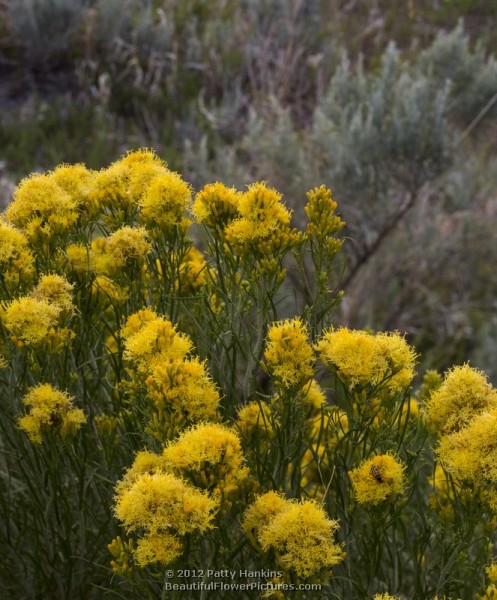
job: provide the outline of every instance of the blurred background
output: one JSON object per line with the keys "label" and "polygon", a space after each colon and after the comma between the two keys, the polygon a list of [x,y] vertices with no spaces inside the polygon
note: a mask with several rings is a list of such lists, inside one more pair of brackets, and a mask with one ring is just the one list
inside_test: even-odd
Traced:
{"label": "blurred background", "polygon": [[295,224],[302,220],[306,190],[323,183],[330,187],[347,222],[345,256],[340,275],[345,296],[335,321],[353,327],[405,331],[422,355],[422,366],[440,369],[469,360],[497,382],[497,163],[495,155],[497,138],[497,3],[487,0],[99,0],[0,0],[0,204],[8,202],[16,181],[33,171],[50,169],[62,162],[84,162],[94,169],[108,164],[127,150],[149,145],[197,189],[215,179],[241,187],[261,178],[277,188],[294,211]]}

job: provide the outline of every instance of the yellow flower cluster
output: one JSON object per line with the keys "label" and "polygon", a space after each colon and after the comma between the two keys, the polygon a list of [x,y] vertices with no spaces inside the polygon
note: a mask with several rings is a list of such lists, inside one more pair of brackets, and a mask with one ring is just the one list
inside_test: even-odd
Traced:
{"label": "yellow flower cluster", "polygon": [[379,593],[374,596],[373,600],[399,600],[401,599],[397,596],[393,596],[387,593],[385,593],[379,594]]}
{"label": "yellow flower cluster", "polygon": [[155,402],[159,410],[169,406],[175,414],[180,415],[187,421],[198,421],[214,419],[220,398],[219,393],[207,372],[205,363],[196,357],[192,357],[168,362],[155,362],[149,371],[149,375],[145,381],[150,395]]}
{"label": "yellow flower cluster", "polygon": [[367,504],[376,505],[381,503],[386,500],[392,500],[404,492],[405,486],[404,465],[390,454],[378,455],[366,461],[359,467],[349,472],[349,476],[354,490],[357,501],[361,504]]}
{"label": "yellow flower cluster", "polygon": [[192,213],[197,222],[205,224],[209,228],[222,231],[234,218],[238,216],[238,207],[242,194],[233,188],[228,188],[223,183],[215,182],[217,183],[207,185],[198,193],[192,206]]}
{"label": "yellow flower cluster", "polygon": [[53,350],[58,350],[65,339],[72,333],[66,329],[56,330],[61,321],[71,315],[74,308],[72,302],[72,285],[59,275],[51,274],[42,277],[31,295],[14,300],[7,305],[2,318],[4,325],[12,335],[12,339],[20,346],[26,345],[35,347],[43,345]]}
{"label": "yellow flower cluster", "polygon": [[[147,451],[139,451],[132,466],[117,485],[115,511],[116,515],[124,524],[128,533],[138,534],[139,538],[133,554],[140,566],[158,562],[167,564],[175,560],[183,552],[182,537],[192,533],[202,533],[213,526],[212,519],[225,506],[230,506],[227,497],[248,476],[238,436],[226,426],[204,423],[182,433],[177,440],[168,444],[160,455]],[[121,545],[117,549],[121,555]]]}
{"label": "yellow flower cluster", "polygon": [[201,423],[182,433],[178,440],[169,443],[164,450],[163,455],[167,468],[178,475],[184,477],[202,489],[206,489],[214,494],[225,497],[237,489],[239,485],[248,475],[248,470],[244,465],[244,458],[242,452],[240,438],[234,431],[223,425],[208,423]]}
{"label": "yellow flower cluster", "polygon": [[336,330],[332,329],[326,332],[316,346],[323,363],[336,369],[337,376],[351,389],[382,385],[390,392],[394,394],[401,392],[410,384],[415,374],[414,368],[416,357],[414,349],[408,345],[404,338],[397,333],[380,333],[373,335],[363,331],[352,330],[342,327]]}
{"label": "yellow flower cluster", "polygon": [[268,342],[264,355],[266,361],[267,369],[278,387],[289,388],[299,388],[305,385],[313,376],[313,368],[314,358],[312,348],[308,342],[308,331],[299,318],[274,323],[268,331]]}
{"label": "yellow flower cluster", "polygon": [[107,239],[105,250],[110,262],[109,267],[113,270],[118,269],[139,263],[144,259],[150,250],[150,244],[147,240],[148,235],[147,230],[141,227],[137,228],[126,226],[117,230]]}
{"label": "yellow flower cluster", "polygon": [[9,286],[16,286],[20,283],[29,281],[34,276],[34,258],[29,248],[26,236],[12,225],[0,217],[0,275]]}
{"label": "yellow flower cluster", "polygon": [[490,583],[487,587],[482,595],[478,594],[476,596],[476,600],[497,600],[497,563],[492,562],[490,565],[485,568],[486,573]]}
{"label": "yellow flower cluster", "polygon": [[187,357],[193,347],[191,340],[185,335],[178,332],[171,322],[159,316],[150,309],[144,309],[129,317],[121,332],[124,342],[124,358],[134,366],[146,384],[150,397],[154,400],[159,413],[160,420],[167,411],[181,418],[180,426],[185,423],[214,419],[220,399],[219,393],[207,371],[205,363],[196,357]]}
{"label": "yellow flower cluster", "polygon": [[180,537],[192,533],[201,533],[212,527],[212,520],[218,507],[217,501],[204,492],[189,485],[181,479],[169,473],[158,472],[151,474],[145,473],[140,475],[130,484],[117,489],[115,512],[117,518],[124,523],[128,533],[140,532],[141,536],[133,553],[140,566],[158,562],[166,565],[173,561],[184,551]]}
{"label": "yellow flower cluster", "polygon": [[331,190],[322,185],[321,187],[312,189],[307,193],[308,203],[305,208],[309,221],[307,225],[305,234],[312,244],[316,242],[325,250],[326,258],[331,261],[339,251],[343,244],[343,240],[333,237],[345,226],[345,222],[338,216],[334,214],[338,204],[332,200]]}
{"label": "yellow flower cluster", "polygon": [[322,571],[329,573],[332,567],[341,562],[346,557],[340,546],[334,542],[334,535],[339,527],[338,522],[330,519],[319,505],[309,500],[299,502],[286,499],[274,492],[268,492],[257,499],[255,503],[248,508],[244,516],[243,529],[264,551],[274,550],[279,564],[286,571],[292,571],[300,578],[306,579]]}
{"label": "yellow flower cluster", "polygon": [[485,411],[497,408],[497,392],[488,381],[484,373],[465,364],[465,365],[455,367],[447,373],[441,385],[436,390],[432,392],[426,404],[426,409],[430,423],[442,434],[446,434],[457,431],[471,423],[475,417]]}
{"label": "yellow flower cluster", "polygon": [[441,436],[437,451],[445,469],[457,479],[472,482],[480,485],[487,481],[497,484],[497,410],[492,410],[478,415],[467,425],[455,432]]}
{"label": "yellow flower cluster", "polygon": [[143,193],[140,200],[141,216],[141,220],[149,226],[155,226],[164,231],[166,231],[178,225],[185,227],[190,223],[183,217],[190,205],[191,199],[191,187],[176,173],[169,171],[154,178]]}
{"label": "yellow flower cluster", "polygon": [[155,177],[163,175],[168,172],[166,165],[151,151],[145,149],[134,152],[130,152],[122,158],[96,173],[92,180],[88,197],[89,203],[94,213],[110,210],[122,217],[135,215],[142,195],[150,183]]}
{"label": "yellow flower cluster", "polygon": [[291,213],[281,202],[281,195],[276,190],[269,188],[263,183],[257,183],[250,186],[248,190],[241,196],[238,205],[239,216],[226,228],[226,237],[228,242],[235,246],[243,248],[245,244],[261,242],[281,230],[289,230]]}
{"label": "yellow flower cluster", "polygon": [[152,364],[157,364],[184,359],[193,348],[193,344],[187,336],[177,331],[174,325],[169,321],[160,316],[154,311],[150,309],[143,309],[130,316],[121,331],[121,335],[124,340],[124,359],[136,365],[143,372],[148,372]]}
{"label": "yellow flower cluster", "polygon": [[488,381],[484,373],[465,365],[455,367],[446,374],[443,381],[430,394],[426,404],[426,410],[429,424],[440,433],[436,451],[444,470],[454,478],[456,485],[470,484],[476,487],[482,500],[488,504],[493,511],[497,508],[496,492],[497,484],[497,392]]}
{"label": "yellow flower cluster", "polygon": [[75,433],[82,424],[86,422],[86,418],[82,410],[73,407],[73,399],[65,393],[48,384],[42,384],[30,388],[22,400],[23,404],[28,407],[28,413],[18,419],[18,425],[28,436],[31,442],[38,444],[42,442],[42,433],[50,431],[59,431],[63,437]]}
{"label": "yellow flower cluster", "polygon": [[39,239],[51,238],[55,234],[67,232],[76,222],[78,215],[76,200],[55,181],[52,174],[34,174],[22,181],[16,189],[12,201],[5,212],[6,220],[21,228],[29,239],[35,241]]}
{"label": "yellow flower cluster", "polygon": [[304,386],[303,391],[304,396],[304,400],[309,407],[309,411],[312,415],[321,413],[321,408],[326,402],[326,397],[325,393],[319,384],[315,379],[312,379],[308,385]]}
{"label": "yellow flower cluster", "polygon": [[64,318],[71,315],[74,311],[73,298],[73,285],[68,282],[64,277],[56,274],[49,274],[42,277],[36,287],[31,294],[31,297],[37,300],[47,302],[59,311],[58,317]]}

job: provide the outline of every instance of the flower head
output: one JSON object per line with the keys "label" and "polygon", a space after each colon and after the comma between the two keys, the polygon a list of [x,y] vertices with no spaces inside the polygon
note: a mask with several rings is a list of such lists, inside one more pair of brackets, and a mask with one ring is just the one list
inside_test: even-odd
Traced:
{"label": "flower head", "polygon": [[169,410],[184,417],[188,422],[197,422],[205,420],[211,420],[215,418],[220,398],[219,394],[206,369],[205,363],[196,357],[193,358],[167,361],[159,360],[155,361],[151,367],[149,377],[145,380],[151,398],[154,399],[159,410]]}
{"label": "flower head", "polygon": [[278,563],[286,570],[294,571],[299,578],[308,578],[322,570],[328,571],[334,566],[343,561],[345,554],[339,545],[334,542],[334,535],[339,527],[338,522],[330,519],[318,504],[309,500],[297,503],[288,501],[285,509],[278,512],[270,521],[267,526],[261,529],[258,538],[264,550],[272,549],[276,550]]}
{"label": "flower head", "polygon": [[169,321],[157,315],[148,308],[130,316],[121,333],[125,341],[124,358],[144,370],[149,372],[152,365],[151,359],[158,364],[185,358],[192,349],[193,345],[188,336],[177,331],[174,325]]}
{"label": "flower head", "polygon": [[190,204],[191,200],[191,187],[176,173],[168,171],[153,179],[141,197],[140,204],[141,211],[140,216],[143,221],[150,227],[159,227],[160,229],[167,230],[177,225],[185,225],[185,220],[184,215]]}
{"label": "flower head", "polygon": [[307,329],[299,318],[274,323],[268,333],[269,342],[264,353],[268,370],[277,385],[286,388],[301,387],[312,378],[314,357],[312,348],[308,342]]}
{"label": "flower head", "polygon": [[55,182],[50,174],[34,174],[27,178],[23,179],[14,192],[13,200],[5,212],[6,219],[21,228],[29,238],[35,240],[41,237],[51,237],[55,234],[65,232],[76,222],[78,216],[76,200]]}
{"label": "flower head", "polygon": [[144,149],[130,153],[94,175],[89,199],[98,213],[109,208],[113,211],[120,211],[124,215],[135,216],[141,198],[152,180],[168,172],[166,165],[151,151]]}
{"label": "flower head", "polygon": [[7,284],[16,286],[23,281],[28,281],[34,276],[34,259],[28,245],[28,241],[25,235],[11,224],[0,218],[0,277],[3,277]]}
{"label": "flower head", "polygon": [[50,179],[54,182],[63,190],[70,195],[78,207],[88,209],[88,196],[90,191],[94,173],[86,168],[84,164],[61,164],[50,173]]}
{"label": "flower head", "polygon": [[247,470],[245,466],[239,437],[235,432],[223,425],[206,423],[201,423],[182,433],[176,441],[170,443],[164,450],[163,455],[167,465],[172,471],[189,479],[197,486],[225,496],[236,489],[239,482],[247,476]]}
{"label": "flower head", "polygon": [[405,484],[405,480],[404,476],[405,466],[391,455],[386,454],[384,455],[378,455],[366,461],[360,467],[348,472],[355,492],[358,503],[367,504],[375,505],[387,500],[393,499],[404,492]]}
{"label": "flower head", "polygon": [[398,333],[381,333],[373,335],[363,331],[352,330],[342,327],[337,330],[332,329],[326,332],[316,346],[324,363],[335,368],[338,376],[350,389],[356,387],[377,386],[382,384],[394,394],[406,388],[414,376],[414,366],[416,355],[414,351]]}
{"label": "flower head", "polygon": [[[332,198],[331,191],[323,185],[321,187],[310,190],[307,195],[309,201],[305,208],[305,211],[309,219],[306,230],[307,237],[315,237],[319,240],[323,240],[329,238],[338,232],[345,226],[345,222],[338,216],[334,214],[338,204]],[[337,252],[343,243],[337,240]]]}
{"label": "flower head", "polygon": [[476,415],[469,425],[452,433],[441,436],[437,449],[437,453],[445,470],[455,478],[480,484],[487,482],[497,483],[497,409]]}
{"label": "flower head", "polygon": [[199,292],[209,281],[209,268],[202,253],[199,250],[192,246],[183,258],[179,266],[177,287],[181,292],[182,295],[193,295]]}
{"label": "flower head", "polygon": [[234,219],[238,214],[238,205],[242,195],[233,188],[228,188],[223,183],[215,182],[217,183],[207,185],[198,193],[192,206],[192,212],[197,222],[202,223],[213,229],[222,229]]}
{"label": "flower head", "polygon": [[65,393],[48,384],[43,384],[30,388],[27,394],[23,397],[22,401],[29,409],[26,415],[18,419],[19,427],[26,432],[31,442],[36,443],[42,443],[42,433],[52,430],[58,430],[63,437],[75,433],[82,424],[86,422],[86,418],[82,410],[73,407],[73,399]]}
{"label": "flower head", "polygon": [[34,299],[47,302],[59,310],[59,315],[70,315],[74,309],[72,293],[73,289],[73,285],[68,282],[64,277],[56,274],[49,274],[42,277],[30,296]]}
{"label": "flower head", "polygon": [[4,325],[16,338],[26,344],[35,346],[43,343],[46,339],[50,330],[57,325],[60,310],[55,306],[44,300],[28,297],[24,297],[13,301],[6,308],[3,318]]}
{"label": "flower head", "polygon": [[309,407],[309,413],[320,413],[322,405],[326,403],[326,396],[324,391],[316,380],[312,379],[303,389],[304,401]]}
{"label": "flower head", "polygon": [[429,420],[437,430],[444,434],[457,431],[471,423],[476,416],[489,409],[497,408],[497,392],[488,381],[484,373],[465,364],[461,366],[457,366],[447,373],[441,385],[432,392],[426,406]]}
{"label": "flower head", "polygon": [[136,264],[143,260],[147,255],[150,250],[150,244],[147,239],[148,235],[147,231],[143,228],[134,228],[126,226],[117,230],[107,239],[105,251],[110,260],[110,264],[113,270]]}
{"label": "flower head", "polygon": [[69,268],[72,272],[80,274],[87,274],[91,272],[90,259],[90,253],[89,249],[86,245],[78,244],[71,244],[66,247],[65,253],[66,252]]}
{"label": "flower head", "polygon": [[281,196],[276,190],[269,188],[263,183],[257,183],[250,186],[247,192],[242,195],[238,204],[238,211],[240,216],[226,226],[225,232],[227,241],[242,252],[246,247],[250,247],[270,238],[278,237],[278,234],[290,234],[290,212],[281,201]]}
{"label": "flower head", "polygon": [[272,491],[259,496],[253,504],[245,511],[243,523],[243,529],[248,534],[256,535],[270,524],[276,515],[288,508],[288,501],[279,493]]}
{"label": "flower head", "polygon": [[147,473],[140,475],[128,486],[118,486],[115,507],[116,517],[123,522],[128,532],[138,532],[142,534],[137,546],[136,558],[141,567],[156,562],[168,564],[178,557],[183,549],[180,537],[190,533],[201,533],[212,527],[212,520],[218,508],[218,503],[206,493],[191,486],[182,480],[169,473],[156,472],[151,474]]}

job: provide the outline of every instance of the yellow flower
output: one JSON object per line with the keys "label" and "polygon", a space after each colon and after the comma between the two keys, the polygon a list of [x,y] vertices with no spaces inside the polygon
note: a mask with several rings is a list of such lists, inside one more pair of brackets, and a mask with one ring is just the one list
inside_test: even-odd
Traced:
{"label": "yellow flower", "polygon": [[451,434],[443,435],[440,439],[437,452],[445,470],[457,479],[470,481],[481,485],[484,481],[497,483],[497,409],[476,415],[469,425]]}
{"label": "yellow flower", "polygon": [[163,453],[168,468],[179,475],[188,478],[195,485],[225,496],[236,489],[241,480],[247,477],[248,472],[245,466],[239,436],[232,430],[220,424],[202,423],[195,426],[181,434],[177,441],[169,443]]}
{"label": "yellow flower", "polygon": [[[168,173],[166,165],[151,151],[143,149],[135,152],[131,152],[108,167],[94,174],[89,199],[94,212],[110,209],[114,216],[120,214],[133,218],[138,210],[140,200],[153,179]],[[120,219],[110,218],[110,225],[115,226]]]}
{"label": "yellow flower", "polygon": [[324,334],[316,347],[320,354],[321,359],[326,365],[335,367],[338,376],[349,388],[384,385],[392,393],[400,392],[408,386],[414,376],[415,352],[398,333],[381,333],[373,335],[363,331],[350,330],[343,327],[336,330],[331,329]]}
{"label": "yellow flower", "polygon": [[134,555],[139,566],[143,567],[149,564],[158,563],[165,565],[172,563],[183,553],[183,545],[179,539],[175,536],[167,533],[161,533],[154,535],[146,535],[142,538],[138,540],[136,549],[134,551]]}
{"label": "yellow flower", "polygon": [[127,193],[129,197],[136,201],[141,197],[153,179],[169,172],[166,163],[157,156],[154,151],[143,148],[136,151],[130,152],[117,162],[119,165],[127,169],[126,175]]}
{"label": "yellow flower", "polygon": [[307,340],[308,336],[307,329],[301,320],[297,319],[281,321],[273,324],[268,333],[269,342],[266,347],[264,355],[269,373],[274,378],[276,385],[286,388],[301,387],[312,378],[314,358],[312,349]]}
{"label": "yellow flower", "polygon": [[405,484],[404,474],[405,466],[391,455],[387,454],[385,455],[378,455],[366,461],[359,467],[349,472],[349,476],[351,480],[355,493],[358,502],[362,504],[370,504],[375,505],[387,500],[393,499],[404,492]]}
{"label": "yellow flower", "polygon": [[219,504],[206,493],[193,487],[170,473],[157,472],[150,474],[146,473],[141,475],[129,486],[117,486],[115,509],[116,517],[123,522],[128,533],[137,532],[142,533],[135,555],[138,563],[141,567],[154,562],[169,563],[182,553],[182,545],[179,537],[191,533],[202,533],[213,526],[212,521]]}
{"label": "yellow flower", "polygon": [[44,174],[34,174],[27,178],[23,179],[15,191],[13,200],[5,212],[6,219],[21,228],[29,238],[36,240],[41,237],[51,237],[55,234],[65,232],[77,221],[77,206],[75,200],[48,175]]}
{"label": "yellow flower", "polygon": [[379,352],[374,336],[363,331],[354,331],[343,327],[336,330],[330,330],[323,335],[316,347],[324,364],[336,367],[339,378],[348,384],[350,388],[357,386],[377,385],[383,380],[387,365],[385,357]]}
{"label": "yellow flower", "polygon": [[141,210],[140,217],[146,224],[152,227],[154,226],[164,230],[168,230],[177,225],[185,225],[186,223],[184,216],[185,212],[189,207],[191,200],[191,187],[176,173],[168,171],[153,179],[143,194],[140,201],[140,206]]}
{"label": "yellow flower", "polygon": [[171,322],[157,315],[152,311],[146,309],[130,316],[126,324],[122,329],[121,334],[125,341],[124,346],[125,350],[123,355],[126,360],[137,365],[141,369],[149,372],[153,366],[151,359],[155,358],[155,363],[164,365],[169,361],[184,359],[193,348],[193,344],[185,334],[179,333]]}
{"label": "yellow flower", "polygon": [[493,562],[485,568],[486,573],[488,578],[492,584],[497,584],[497,562]]}
{"label": "yellow flower", "polygon": [[74,310],[73,300],[72,296],[73,286],[62,276],[55,274],[49,274],[42,277],[30,296],[34,299],[47,302],[58,309],[60,316],[69,316]]}
{"label": "yellow flower", "polygon": [[192,206],[192,212],[197,222],[202,223],[213,229],[222,229],[238,215],[238,204],[242,196],[242,194],[233,188],[227,188],[223,183],[215,182],[217,183],[207,185],[198,193]]}
{"label": "yellow flower", "polygon": [[88,170],[84,164],[61,164],[52,172],[49,175],[52,181],[56,183],[59,187],[69,194],[75,202],[77,206],[88,208],[88,195],[91,189],[91,185],[94,174],[91,170]]}
{"label": "yellow flower", "polygon": [[264,550],[275,549],[278,562],[286,570],[293,570],[299,578],[309,578],[323,569],[329,572],[332,567],[343,561],[345,555],[340,546],[334,543],[333,538],[339,527],[338,522],[330,519],[317,503],[307,500],[299,503],[289,501],[285,510],[278,512],[266,527],[262,528],[259,534],[259,540]]}
{"label": "yellow flower", "polygon": [[157,473],[162,473],[167,472],[166,463],[163,456],[147,451],[139,451],[136,455],[132,466],[127,470],[123,479],[118,482],[116,486],[116,491],[120,496],[135,483],[142,475],[147,474],[151,475]]}
{"label": "yellow flower", "polygon": [[179,415],[183,416],[187,421],[194,422],[215,419],[220,397],[218,391],[207,373],[204,362],[195,357],[187,360],[174,360],[170,362],[159,360],[154,362],[150,369],[150,376],[145,380],[150,395],[160,410],[168,409]]}
{"label": "yellow flower", "polygon": [[256,246],[269,238],[276,239],[280,233],[285,237],[290,234],[290,220],[291,214],[281,201],[281,195],[276,190],[269,188],[263,183],[254,183],[241,197],[238,204],[238,209],[240,216],[226,226],[225,232],[227,241],[242,252],[246,247]]}
{"label": "yellow flower", "polygon": [[497,586],[493,583],[488,586],[483,594],[484,595],[477,594],[476,596],[476,600],[497,600]]}
{"label": "yellow flower", "polygon": [[407,344],[404,338],[396,332],[376,334],[375,339],[379,347],[380,351],[385,357],[387,361],[387,369],[385,373],[386,383],[387,388],[393,393],[403,392],[411,383],[415,375],[414,365],[416,360],[416,354],[413,348]]}
{"label": "yellow flower", "polygon": [[134,228],[126,226],[114,232],[107,240],[105,249],[106,253],[110,259],[109,266],[112,271],[135,264],[145,259],[150,250],[150,244],[147,240],[148,235],[146,229],[142,228]]}
{"label": "yellow flower", "polygon": [[50,304],[45,300],[40,300],[30,297],[24,297],[13,301],[6,308],[3,318],[4,325],[16,338],[26,344],[35,346],[43,343],[46,339],[50,330],[56,326],[60,311],[56,306]]}
{"label": "yellow flower", "polygon": [[26,432],[31,442],[36,443],[42,443],[42,434],[48,430],[58,429],[63,437],[75,433],[82,424],[86,422],[86,418],[82,410],[73,408],[73,399],[63,392],[48,384],[41,384],[35,387],[30,388],[22,400],[29,409],[26,415],[18,419],[18,426]]}
{"label": "yellow flower", "polygon": [[440,433],[445,434],[459,430],[469,424],[476,416],[489,409],[497,408],[497,392],[488,381],[484,373],[465,364],[461,366],[457,366],[447,373],[442,384],[436,390],[432,392],[426,405],[429,421]]}
{"label": "yellow flower", "polygon": [[279,493],[272,491],[259,496],[253,504],[247,508],[245,512],[242,527],[247,535],[257,536],[262,530],[270,524],[276,515],[288,508],[288,501]]}
{"label": "yellow flower", "polygon": [[28,281],[34,276],[34,258],[28,246],[28,241],[25,235],[13,226],[0,218],[0,277],[3,277],[7,284],[15,286],[24,281]]}
{"label": "yellow flower", "polygon": [[374,596],[373,600],[399,600],[401,599],[397,596],[391,596],[391,595],[387,593],[379,594],[379,593]]}
{"label": "yellow flower", "polygon": [[[306,235],[310,238],[315,237],[321,241],[329,238],[339,231],[345,226],[345,222],[341,220],[341,218],[334,214],[338,204],[332,200],[331,191],[323,185],[321,187],[310,190],[307,195],[309,201],[305,208],[305,211],[309,219],[306,230]],[[337,252],[344,242],[336,239],[337,245]]]}

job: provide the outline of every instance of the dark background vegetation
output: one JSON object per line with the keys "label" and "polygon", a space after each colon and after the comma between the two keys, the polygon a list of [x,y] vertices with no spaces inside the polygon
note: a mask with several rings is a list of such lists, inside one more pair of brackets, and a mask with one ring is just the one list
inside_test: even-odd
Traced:
{"label": "dark background vegetation", "polygon": [[423,366],[442,368],[469,360],[497,380],[497,243],[496,149],[497,115],[497,3],[486,0],[347,0],[0,0],[0,191],[2,203],[7,202],[14,183],[31,171],[49,169],[61,162],[82,162],[99,169],[130,149],[149,145],[196,187],[217,179],[240,186],[260,178],[281,190],[297,221],[302,218],[306,189],[324,183],[332,188],[347,225],[346,261],[341,281],[346,294],[336,321],[350,326],[405,330],[423,356]]}

